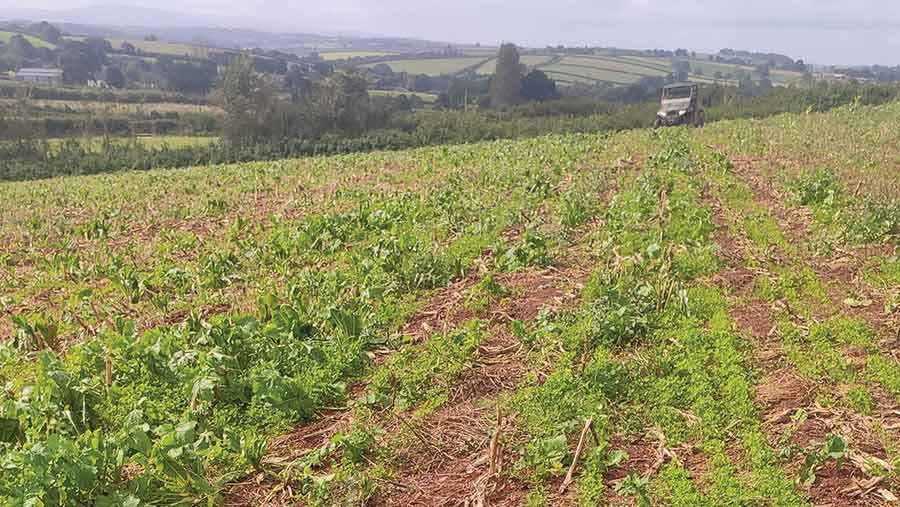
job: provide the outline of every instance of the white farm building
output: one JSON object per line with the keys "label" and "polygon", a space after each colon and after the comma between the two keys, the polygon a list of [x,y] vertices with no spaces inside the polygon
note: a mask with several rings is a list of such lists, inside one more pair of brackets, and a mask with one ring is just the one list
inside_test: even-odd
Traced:
{"label": "white farm building", "polygon": [[16,72],[16,80],[34,83],[43,84],[58,85],[62,83],[63,75],[63,71],[59,69],[29,68],[24,68]]}

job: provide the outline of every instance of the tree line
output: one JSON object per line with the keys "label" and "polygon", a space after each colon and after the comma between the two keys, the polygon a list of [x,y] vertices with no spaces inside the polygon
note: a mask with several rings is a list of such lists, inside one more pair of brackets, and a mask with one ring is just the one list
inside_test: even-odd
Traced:
{"label": "tree line", "polygon": [[[40,139],[0,143],[0,180],[20,180],[127,170],[140,170],[336,154],[361,151],[405,149],[433,145],[466,143],[558,133],[607,132],[650,126],[658,105],[655,101],[630,104],[610,104],[583,97],[566,97],[553,101],[524,103],[499,109],[484,109],[400,112],[372,124],[379,127],[365,130],[363,120],[373,120],[353,107],[355,101],[366,103],[351,75],[334,79],[325,91],[311,99],[321,109],[293,117],[270,100],[244,101],[244,93],[260,83],[253,78],[243,81],[248,72],[234,70],[227,88],[236,96],[233,123],[225,127],[230,134],[212,145],[181,148],[149,148],[134,140],[127,142],[106,142],[97,149],[73,139],[53,147]],[[786,112],[824,111],[846,104],[876,105],[900,99],[900,88],[885,85],[844,83],[823,83],[809,88],[778,88],[765,95],[745,98],[735,87],[715,86],[702,88],[708,120],[760,117]],[[278,132],[290,132],[291,122],[315,121],[323,111],[339,111],[340,115],[324,120],[331,132],[313,137],[290,135],[279,139]],[[257,137],[250,138],[239,135],[242,128],[256,129]]]}

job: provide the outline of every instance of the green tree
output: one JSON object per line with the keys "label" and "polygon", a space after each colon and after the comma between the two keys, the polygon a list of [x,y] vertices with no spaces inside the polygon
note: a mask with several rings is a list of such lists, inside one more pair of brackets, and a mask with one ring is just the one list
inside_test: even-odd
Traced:
{"label": "green tree", "polygon": [[691,70],[690,62],[686,60],[675,60],[672,65],[673,69],[673,77],[674,81],[687,81],[689,77]]}
{"label": "green tree", "polygon": [[33,45],[22,35],[16,34],[11,36],[5,49],[5,57],[16,67],[23,67],[30,59],[37,57],[37,52]]}
{"label": "green tree", "polygon": [[277,98],[273,88],[269,82],[255,72],[253,59],[242,55],[233,59],[223,72],[221,82],[216,94],[218,102],[225,113],[223,132],[226,141],[236,144],[243,144],[257,142],[270,136],[277,107]]}
{"label": "green tree", "polygon": [[407,88],[412,91],[421,92],[425,92],[433,89],[434,85],[434,80],[430,76],[423,74],[416,75],[410,75],[408,78]]}
{"label": "green tree", "polygon": [[33,24],[28,27],[27,32],[54,44],[59,42],[62,36],[62,32],[57,28],[46,21],[41,21],[43,22]]}
{"label": "green tree", "polygon": [[115,66],[108,66],[104,69],[103,80],[110,86],[117,89],[124,88],[126,83],[125,76],[119,67]]}
{"label": "green tree", "polygon": [[99,67],[93,59],[91,53],[78,46],[70,46],[61,51],[57,57],[57,64],[63,71],[63,78],[66,83],[71,84],[83,84],[92,77],[93,73],[97,71]]}
{"label": "green tree", "polygon": [[525,76],[522,82],[522,94],[525,99],[529,101],[545,101],[558,99],[560,95],[557,89],[556,82],[548,77],[545,73],[539,70],[534,70]]}
{"label": "green tree", "polygon": [[761,78],[766,78],[770,76],[771,72],[771,68],[769,64],[765,64],[759,65],[754,69],[754,73]]}
{"label": "green tree", "polygon": [[365,131],[370,110],[370,100],[367,89],[368,84],[364,77],[356,73],[350,72],[338,72],[330,76],[319,85],[308,102],[311,119],[308,129],[312,129],[312,135],[318,135],[324,133],[336,133],[348,135],[358,135]]}
{"label": "green tree", "polygon": [[86,38],[83,44],[90,53],[97,67],[107,64],[108,55],[113,49],[109,41],[96,37]]}
{"label": "green tree", "polygon": [[502,45],[498,53],[495,73],[492,79],[490,93],[492,107],[499,108],[512,106],[522,102],[522,66],[518,49],[513,43],[507,43]]}
{"label": "green tree", "polygon": [[761,91],[758,85],[753,81],[749,75],[744,75],[744,77],[740,79],[738,87],[739,94],[744,97],[754,97],[759,95]]}
{"label": "green tree", "polygon": [[171,90],[182,93],[195,94],[206,94],[212,89],[214,76],[213,72],[209,69],[196,64],[184,62],[178,62],[164,66],[164,76],[168,82],[168,86]]}
{"label": "green tree", "polygon": [[313,82],[307,76],[307,75],[300,66],[295,66],[288,70],[283,80],[284,90],[291,94],[291,101],[299,102],[308,98],[311,94],[313,90]]}

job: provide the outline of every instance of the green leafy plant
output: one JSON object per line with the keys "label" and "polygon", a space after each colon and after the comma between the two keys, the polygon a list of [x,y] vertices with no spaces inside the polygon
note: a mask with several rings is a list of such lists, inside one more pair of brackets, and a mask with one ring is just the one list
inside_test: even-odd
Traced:
{"label": "green leafy plant", "polygon": [[266,435],[246,434],[240,439],[240,454],[244,460],[252,466],[255,471],[262,471],[263,460],[269,448],[269,443]]}
{"label": "green leafy plant", "polygon": [[500,269],[504,271],[514,271],[525,267],[536,266],[540,267],[549,265],[552,261],[550,254],[548,242],[546,238],[535,232],[530,230],[526,230],[519,244],[513,246],[507,249],[497,260],[497,264]]}
{"label": "green leafy plant", "polygon": [[14,339],[15,346],[23,350],[34,351],[49,349],[56,349],[59,343],[60,331],[59,323],[52,316],[46,315],[32,315],[31,317],[13,316],[12,321],[18,329]]}
{"label": "green leafy plant", "polygon": [[841,437],[837,435],[829,435],[826,439],[821,448],[808,453],[801,468],[797,479],[798,483],[805,486],[809,486],[815,483],[816,479],[816,471],[831,459],[839,469],[841,467],[847,454],[847,445],[845,440]]}
{"label": "green leafy plant", "polygon": [[614,488],[617,493],[624,496],[632,496],[637,498],[637,503],[639,507],[651,507],[652,505],[648,489],[649,483],[649,477],[643,477],[632,471],[627,476],[616,483]]}

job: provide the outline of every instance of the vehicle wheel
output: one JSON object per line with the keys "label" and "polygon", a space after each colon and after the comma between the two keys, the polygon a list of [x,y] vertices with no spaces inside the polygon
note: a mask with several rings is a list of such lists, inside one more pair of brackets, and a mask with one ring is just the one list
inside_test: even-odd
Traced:
{"label": "vehicle wheel", "polygon": [[657,129],[661,127],[662,125],[662,124],[661,120],[657,117],[654,121],[653,126],[653,128]]}

